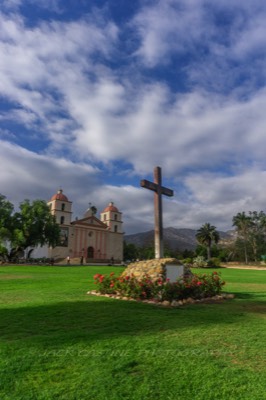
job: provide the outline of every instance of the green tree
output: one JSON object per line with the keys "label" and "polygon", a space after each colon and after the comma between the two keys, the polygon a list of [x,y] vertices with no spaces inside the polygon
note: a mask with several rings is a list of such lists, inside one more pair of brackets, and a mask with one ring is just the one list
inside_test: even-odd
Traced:
{"label": "green tree", "polygon": [[45,201],[41,200],[34,200],[31,205],[29,200],[25,200],[20,205],[20,212],[14,214],[15,225],[14,234],[12,240],[12,244],[24,250],[30,247],[35,247],[39,245],[43,246],[43,245],[47,244],[52,247],[54,247],[58,244],[60,233],[59,225],[55,222],[55,217],[51,215],[49,208]]}
{"label": "green tree", "polygon": [[218,231],[217,231],[215,226],[214,226],[209,223],[205,223],[197,232],[196,234],[196,238],[199,243],[206,247],[207,251],[207,259],[209,260],[211,257],[211,249],[212,243],[216,243],[217,244],[220,238]]}
{"label": "green tree", "polygon": [[182,258],[194,258],[196,254],[196,252],[192,250],[185,249],[182,253]]}
{"label": "green tree", "polygon": [[251,217],[245,214],[245,212],[242,212],[237,214],[237,215],[233,217],[233,226],[236,227],[237,231],[238,239],[240,239],[240,244],[241,242],[243,243],[244,253],[245,262],[247,265],[248,261],[248,250],[249,232],[251,225]]}
{"label": "green tree", "polygon": [[265,253],[266,249],[266,214],[262,211],[259,212],[255,211],[249,211],[248,215],[244,212],[239,213],[233,217],[233,226],[235,226],[237,230],[237,237],[236,246],[237,250],[241,252],[241,248],[244,253],[245,262],[247,265],[250,256],[256,263],[260,256]]}
{"label": "green tree", "polygon": [[126,243],[124,240],[124,248],[123,246],[124,251],[123,256],[125,261],[129,260],[131,260],[129,261],[138,259],[139,256],[138,249],[133,243]]}
{"label": "green tree", "polygon": [[257,262],[259,258],[259,256],[263,254],[265,248],[266,226],[266,215],[263,211],[257,212],[258,211],[253,211],[248,213],[251,219],[251,223],[249,231],[249,239],[253,254],[254,261]]}
{"label": "green tree", "polygon": [[147,246],[141,247],[138,249],[139,253],[139,259],[143,260],[154,259],[155,257],[155,252],[154,247],[152,244],[151,246]]}
{"label": "green tree", "polygon": [[13,218],[12,216],[14,207],[13,207],[12,203],[9,202],[4,195],[0,194],[0,257],[6,259],[8,256],[7,243],[9,242],[12,236],[13,226]]}
{"label": "green tree", "polygon": [[3,241],[10,239],[11,235],[12,223],[12,215],[14,207],[13,206],[6,198],[6,197],[0,194],[0,242],[2,246]]}
{"label": "green tree", "polygon": [[[2,244],[4,239],[9,245],[10,250],[8,253],[8,258],[11,259],[16,256],[19,252],[24,251],[29,248],[33,248],[38,246],[47,244],[50,246],[55,247],[59,241],[60,231],[59,225],[55,222],[55,217],[51,215],[50,210],[45,201],[41,200],[36,200],[31,203],[28,199],[21,203],[19,212],[13,213],[13,205],[6,200],[4,196],[0,195],[0,237]],[[8,246],[4,246],[6,250]]]}

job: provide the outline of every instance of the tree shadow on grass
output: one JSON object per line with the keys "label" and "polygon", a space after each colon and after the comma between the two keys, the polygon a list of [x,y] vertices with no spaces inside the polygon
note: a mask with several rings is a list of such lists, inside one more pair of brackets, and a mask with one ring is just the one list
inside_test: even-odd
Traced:
{"label": "tree shadow on grass", "polygon": [[18,340],[28,341],[31,346],[54,346],[56,342],[64,345],[79,341],[90,342],[109,339],[113,339],[138,335],[155,334],[162,331],[173,331],[177,333],[185,334],[186,330],[200,325],[205,328],[214,324],[235,323],[240,316],[235,312],[233,305],[225,302],[220,304],[198,305],[175,309],[169,309],[138,303],[102,298],[94,298],[90,296],[87,301],[65,302],[36,306],[30,306],[7,309],[0,309],[0,324],[1,340],[8,343]]}
{"label": "tree shadow on grass", "polygon": [[235,297],[240,299],[255,300],[259,301],[260,298],[264,298],[266,297],[266,293],[264,292],[235,292]]}
{"label": "tree shadow on grass", "polygon": [[255,294],[244,292],[236,292],[235,295],[236,298],[242,299],[246,299],[250,300],[254,298],[255,298],[257,293]]}
{"label": "tree shadow on grass", "polygon": [[245,312],[246,313],[261,314],[266,317],[266,301],[263,299],[266,297],[266,293],[264,291],[263,293],[253,292],[245,293],[247,292],[237,292],[236,294],[235,292],[236,299],[245,300],[249,300],[247,301],[241,302],[240,306],[241,310]]}

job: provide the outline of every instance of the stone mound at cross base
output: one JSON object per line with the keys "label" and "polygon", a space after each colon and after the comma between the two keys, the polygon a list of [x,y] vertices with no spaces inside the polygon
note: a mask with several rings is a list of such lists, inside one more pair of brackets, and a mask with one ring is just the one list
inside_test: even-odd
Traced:
{"label": "stone mound at cross base", "polygon": [[[159,279],[166,280],[166,265],[168,268],[172,266],[183,265],[180,261],[174,258],[165,258],[161,259],[156,259],[140,261],[130,263],[120,276],[122,277],[131,276],[133,275],[137,280],[141,280],[143,278],[148,275],[152,281]],[[191,273],[190,269],[184,266],[184,275],[190,275]]]}

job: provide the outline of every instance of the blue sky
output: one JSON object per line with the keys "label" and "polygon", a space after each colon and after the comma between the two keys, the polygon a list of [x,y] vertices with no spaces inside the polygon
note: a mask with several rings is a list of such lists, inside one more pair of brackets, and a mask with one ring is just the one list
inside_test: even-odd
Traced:
{"label": "blue sky", "polygon": [[0,192],[16,205],[24,199],[48,199],[61,187],[73,204],[74,216],[81,217],[91,201],[100,211],[112,200],[123,213],[125,233],[131,233],[153,229],[153,193],[138,186],[140,179],[152,179],[153,168],[157,165],[163,167],[163,185],[175,190],[175,197],[164,200],[164,226],[199,228],[204,222],[210,222],[222,230],[231,229],[232,217],[240,211],[266,210],[266,156],[266,111],[266,3],[261,0],[188,0],[138,1],[118,0],[114,1],[56,0],[2,0],[0,8]]}

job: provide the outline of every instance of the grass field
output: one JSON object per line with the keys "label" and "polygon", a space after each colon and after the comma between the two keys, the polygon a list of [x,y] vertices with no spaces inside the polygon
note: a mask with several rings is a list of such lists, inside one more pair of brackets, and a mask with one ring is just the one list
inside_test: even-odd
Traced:
{"label": "grass field", "polygon": [[2,266],[0,273],[0,400],[52,400],[56,399],[75,400],[191,400],[261,400],[266,399],[266,349],[266,271],[221,269],[221,275],[227,283],[225,291],[237,294],[235,299],[215,304],[195,304],[176,309],[167,309],[139,303],[86,295],[87,290],[94,289],[93,275],[97,273],[122,272],[122,267],[66,267]]}

